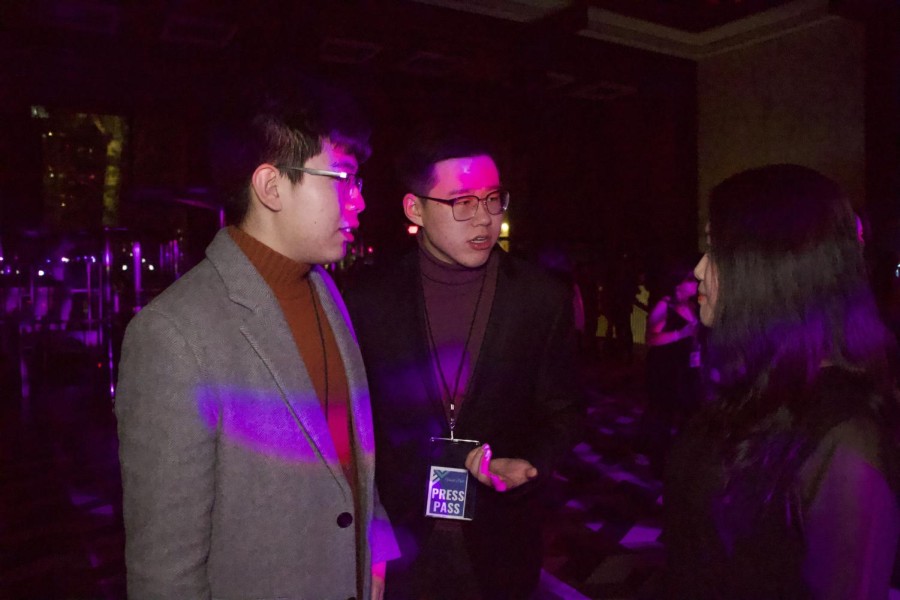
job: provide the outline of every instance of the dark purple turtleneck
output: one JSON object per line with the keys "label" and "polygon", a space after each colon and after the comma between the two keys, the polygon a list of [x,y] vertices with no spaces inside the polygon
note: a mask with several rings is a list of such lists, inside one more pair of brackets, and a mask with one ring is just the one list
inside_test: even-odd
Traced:
{"label": "dark purple turtleneck", "polygon": [[488,261],[480,267],[472,268],[442,262],[433,256],[425,247],[420,236],[419,241],[419,261],[427,315],[426,327],[430,324],[431,346],[435,373],[449,423],[450,415],[450,398],[454,396],[457,422],[465,397],[468,383],[477,360],[486,329],[496,288],[498,257],[499,250],[494,249]]}

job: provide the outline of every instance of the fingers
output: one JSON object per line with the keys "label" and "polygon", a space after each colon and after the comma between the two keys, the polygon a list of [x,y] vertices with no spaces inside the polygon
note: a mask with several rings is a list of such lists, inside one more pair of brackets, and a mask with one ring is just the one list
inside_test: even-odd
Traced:
{"label": "fingers", "polygon": [[471,472],[476,477],[479,475],[478,466],[480,466],[481,458],[483,451],[483,446],[479,446],[469,452],[465,461],[465,468]]}
{"label": "fingers", "polygon": [[498,475],[491,471],[492,451],[489,444],[485,444],[469,452],[465,462],[466,469],[482,483],[491,487],[498,491],[502,492],[508,489],[507,483]]}
{"label": "fingers", "polygon": [[506,492],[507,486],[504,480],[490,470],[492,452],[489,445],[485,444],[480,470],[483,475],[489,479],[491,485],[497,492]]}
{"label": "fingers", "polygon": [[[486,444],[474,449],[468,454],[465,463],[466,469],[480,482],[486,485],[491,485],[490,472],[490,447]],[[484,458],[487,454],[487,459]]]}
{"label": "fingers", "polygon": [[482,455],[480,461],[479,468],[479,472],[483,475],[489,477],[491,476],[490,469],[490,462],[492,455],[490,447],[487,443],[482,446]]}

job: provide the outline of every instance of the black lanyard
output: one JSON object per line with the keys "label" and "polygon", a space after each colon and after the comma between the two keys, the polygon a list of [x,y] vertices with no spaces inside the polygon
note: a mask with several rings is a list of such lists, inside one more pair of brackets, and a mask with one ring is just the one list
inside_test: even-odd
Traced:
{"label": "black lanyard", "polygon": [[454,432],[457,420],[455,400],[458,392],[461,375],[465,362],[484,290],[488,272],[486,266],[468,330],[465,343],[457,368],[452,393],[448,384],[442,367],[438,350],[435,343],[427,303],[427,298],[423,298],[427,330],[431,353],[436,364],[443,390],[446,394],[450,414],[448,423],[450,432],[450,438],[454,439]]}

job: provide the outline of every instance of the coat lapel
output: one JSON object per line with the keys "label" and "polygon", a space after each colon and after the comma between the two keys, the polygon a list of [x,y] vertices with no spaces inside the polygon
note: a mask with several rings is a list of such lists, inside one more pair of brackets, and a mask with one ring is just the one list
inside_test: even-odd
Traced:
{"label": "coat lapel", "polygon": [[374,434],[372,428],[372,416],[365,370],[360,352],[346,308],[332,280],[326,275],[321,267],[314,267],[310,274],[318,298],[334,335],[341,357],[347,379],[349,394],[351,429],[358,465],[374,463],[372,459],[374,455]]}
{"label": "coat lapel", "polygon": [[300,355],[280,307],[269,287],[223,228],[207,250],[207,255],[219,271],[229,291],[230,300],[248,309],[247,316],[241,326],[241,332],[270,373],[282,402],[345,494],[350,495],[350,488],[342,469],[323,411],[306,367]]}
{"label": "coat lapel", "polygon": [[471,366],[470,378],[467,385],[465,401],[459,411],[457,422],[457,429],[468,421],[467,416],[473,412],[473,406],[477,406],[479,399],[480,382],[490,371],[490,366],[499,364],[495,357],[501,356],[506,343],[498,344],[508,320],[509,308],[517,304],[519,299],[507,294],[505,266],[506,252],[495,246],[491,259],[498,261],[495,271],[496,279],[483,335],[478,351],[476,363]]}

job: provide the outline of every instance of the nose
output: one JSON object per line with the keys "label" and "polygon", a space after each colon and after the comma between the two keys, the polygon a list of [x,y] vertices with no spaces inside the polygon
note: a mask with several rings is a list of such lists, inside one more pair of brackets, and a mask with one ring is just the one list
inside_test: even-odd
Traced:
{"label": "nose", "polygon": [[693,273],[695,278],[699,281],[703,281],[707,263],[708,261],[708,254],[705,253],[695,267]]}
{"label": "nose", "polygon": [[482,199],[477,202],[475,214],[472,219],[473,225],[489,225],[492,221],[493,215],[490,214],[487,208],[487,199]]}
{"label": "nose", "polygon": [[358,214],[364,211],[366,207],[366,205],[362,191],[358,188],[354,188],[354,189],[351,195],[352,197],[355,193],[355,198],[354,205]]}
{"label": "nose", "polygon": [[346,212],[351,212],[360,213],[364,211],[366,206],[362,192],[354,186],[349,192],[347,201],[344,204],[344,208]]}

